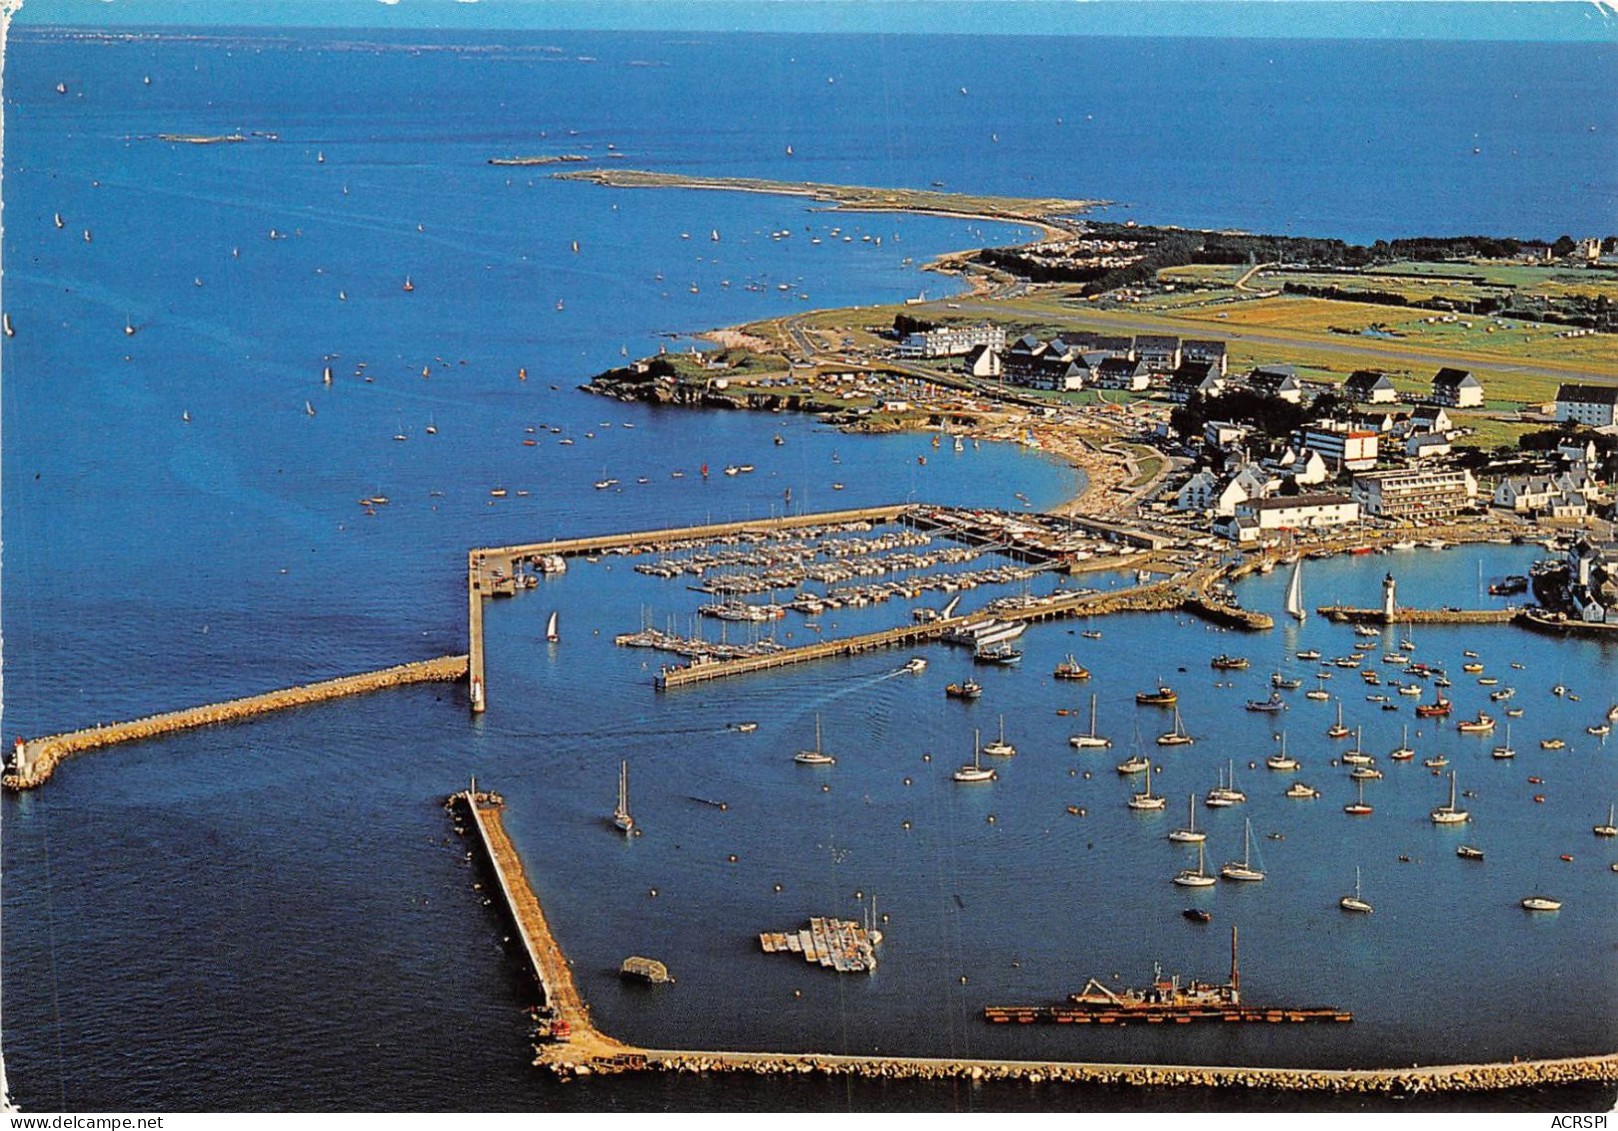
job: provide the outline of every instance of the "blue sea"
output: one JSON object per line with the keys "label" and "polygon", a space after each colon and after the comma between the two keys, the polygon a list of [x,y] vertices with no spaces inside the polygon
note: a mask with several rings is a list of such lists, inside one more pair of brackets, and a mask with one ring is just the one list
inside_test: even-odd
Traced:
{"label": "blue sea", "polygon": [[[1334,709],[1299,698],[1279,720],[1240,710],[1300,648],[1347,652],[1351,637],[1318,621],[1243,638],[1168,614],[1117,619],[1089,642],[1058,623],[1028,632],[1022,669],[987,672],[978,704],[944,701],[963,658],[938,645],[923,676],[895,675],[902,654],[860,657],[658,695],[649,654],[613,646],[614,634],[691,615],[697,596],[607,557],[488,610],[490,711],[469,722],[462,688],[422,685],[71,760],[43,790],[4,797],[4,1051],[13,1095],[25,1109],[1174,1108],[1294,1102],[1178,1091],[646,1078],[561,1086],[529,1068],[524,1014],[537,992],[439,804],[473,774],[509,798],[508,823],[602,1027],[642,1044],[1207,1063],[1369,1065],[1609,1052],[1618,1036],[1612,853],[1589,834],[1618,790],[1610,749],[1583,733],[1609,706],[1618,650],[1492,628],[1419,631],[1416,656],[1450,663],[1463,716],[1487,701],[1457,670],[1465,649],[1518,691],[1514,762],[1448,727],[1412,726],[1413,746],[1448,752],[1477,820],[1458,835],[1428,825],[1446,785],[1415,761],[1370,784],[1371,819],[1344,817],[1350,786],[1323,731]],[[908,499],[1015,508],[1053,506],[1079,489],[1077,472],[1015,446],[934,452],[923,436],[850,437],[792,415],[710,414],[618,404],[576,391],[592,373],[717,325],[950,289],[918,266],[943,251],[1028,238],[1027,229],[930,217],[827,213],[803,200],[718,192],[614,191],[486,162],[494,156],[582,154],[599,166],[1111,200],[1110,217],[1364,239],[1473,232],[1549,237],[1611,231],[1617,197],[1613,50],[1563,45],[555,34],[501,37],[278,32],[104,39],[67,36],[14,27],[6,68],[4,432],[4,741],[463,650],[467,547]],[[1206,979],[1223,973],[1229,924],[1242,927],[1244,991],[1251,1000],[1351,1007],[1352,1027],[1091,1033],[987,1026],[983,1004],[1057,1001],[1092,976],[1139,985],[1153,964]],[[1528,567],[1530,550],[1486,547],[1308,564],[1309,600],[1371,602],[1388,568],[1410,604],[1488,603],[1482,584]],[[1208,812],[1210,865],[1235,857],[1247,817],[1270,880],[1202,895],[1215,922],[1195,927],[1168,876],[1189,862],[1162,835],[1231,758],[1248,805]],[[872,978],[842,978],[759,952],[755,935],[818,915],[857,916],[873,895],[887,920],[882,965]],[[1113,768],[1138,724],[1148,742],[1165,721],[1131,699],[1160,676],[1176,684],[1196,745],[1162,754],[1166,815],[1136,815]],[[1019,752],[981,792],[946,780],[1001,718]],[[1412,718],[1379,711],[1340,676],[1331,687],[1378,754]],[[1322,800],[1292,803],[1263,763],[1281,728]],[[603,827],[623,758],[643,836],[626,842]],[[634,952],[664,959],[679,982],[653,990],[619,982],[617,963]],[[1115,750],[1091,755],[1067,747],[1092,690]],[[791,764],[818,718],[839,764],[827,774]],[[823,616],[828,633],[895,622],[906,611],[888,606]],[[1514,1105],[1605,1105],[1602,1094],[1573,1090],[1511,1096]],[[1349,919],[1335,908],[1358,866],[1374,916]],[[1070,651],[1096,672],[1079,691],[1047,674]],[[1239,649],[1254,667],[1219,687],[1207,658]],[[1515,904],[1540,889],[1566,901],[1559,915],[1529,918]],[[1246,603],[1277,608],[1282,577],[1244,583]],[[238,133],[243,143],[187,146],[156,135]],[[752,476],[700,478],[699,464],[754,463]],[[1481,867],[1454,858],[1463,837],[1487,849]],[[561,611],[563,643],[542,643],[550,611]]]}

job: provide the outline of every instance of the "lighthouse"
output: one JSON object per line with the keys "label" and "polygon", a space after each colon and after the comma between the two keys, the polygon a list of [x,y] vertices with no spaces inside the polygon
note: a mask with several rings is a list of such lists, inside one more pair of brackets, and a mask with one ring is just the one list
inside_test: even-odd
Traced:
{"label": "lighthouse", "polygon": [[1389,572],[1384,578],[1382,585],[1383,600],[1382,607],[1382,613],[1384,621],[1391,624],[1395,620],[1396,602],[1396,581]]}

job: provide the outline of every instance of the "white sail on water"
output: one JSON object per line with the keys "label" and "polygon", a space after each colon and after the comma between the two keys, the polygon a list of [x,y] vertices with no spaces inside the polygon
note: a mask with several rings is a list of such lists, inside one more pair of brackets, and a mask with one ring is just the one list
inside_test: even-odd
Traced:
{"label": "white sail on water", "polygon": [[1301,598],[1301,561],[1296,563],[1287,589],[1285,603],[1285,611],[1300,622],[1305,621],[1306,615]]}

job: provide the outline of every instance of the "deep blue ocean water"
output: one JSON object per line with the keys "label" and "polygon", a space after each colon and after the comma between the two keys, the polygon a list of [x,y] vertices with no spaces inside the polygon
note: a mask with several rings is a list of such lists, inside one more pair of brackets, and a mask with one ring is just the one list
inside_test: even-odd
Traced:
{"label": "deep blue ocean water", "polygon": [[[508,821],[597,1014],[609,1031],[651,1044],[1358,1065],[1586,1052],[1614,1047],[1613,875],[1588,830],[1617,790],[1610,753],[1583,734],[1614,685],[1614,651],[1498,630],[1420,633],[1420,657],[1524,662],[1514,764],[1447,730],[1417,738],[1451,751],[1490,859],[1469,870],[1424,817],[1444,786],[1418,765],[1390,767],[1363,825],[1341,815],[1349,783],[1327,763],[1329,709],[1300,699],[1283,723],[1323,801],[1300,807],[1262,767],[1271,724],[1238,708],[1297,647],[1345,651],[1347,633],[1317,623],[1242,640],[1167,615],[1112,621],[1098,643],[1046,626],[1028,634],[1024,670],[986,673],[987,695],[969,709],[941,697],[961,660],[937,647],[924,677],[894,676],[902,656],[873,656],[657,696],[644,653],[613,647],[613,634],[690,610],[692,595],[607,558],[489,610],[490,713],[469,724],[459,688],[421,687],[82,757],[39,792],[4,799],[5,1049],[14,1094],[26,1108],[958,1107],[1218,1105],[1226,1098],[1062,1090],[647,1080],[559,1088],[526,1069],[523,1012],[534,992],[437,802],[474,772],[511,799]],[[820,214],[796,200],[737,194],[611,191],[484,163],[495,155],[623,151],[628,167],[1123,200],[1139,219],[1369,238],[1472,230],[1546,236],[1610,229],[1614,199],[1610,48],[1030,41],[552,35],[506,43],[366,36],[100,43],[14,35],[6,75],[6,306],[18,334],[3,341],[5,740],[463,649],[466,546],[779,512],[908,499],[1045,507],[1073,493],[1075,473],[1013,447],[934,455],[922,437],[849,438],[791,416],[705,415],[604,402],[573,390],[589,374],[685,332],[813,307],[883,301],[948,285],[902,262],[1023,233],[940,218]],[[1165,755],[1161,789],[1182,802],[1232,756],[1251,803],[1208,816],[1211,863],[1233,856],[1249,815],[1272,879],[1253,890],[1210,892],[1211,929],[1184,923],[1165,817],[1129,814],[1113,761],[1065,746],[1084,696],[1047,678],[1066,651],[1081,651],[1115,739],[1162,722],[1128,700],[1159,673],[1179,684],[1196,746]],[[1350,1029],[1084,1033],[991,1029],[976,1016],[984,1002],[1055,1000],[1095,974],[1139,983],[1154,960],[1199,977],[1222,972],[1228,923],[1243,925],[1244,988],[1252,999],[1349,1005]],[[1410,603],[1472,603],[1476,576],[1522,571],[1527,551],[1493,548],[1310,565],[1310,600],[1369,600],[1391,564]],[[756,932],[860,909],[859,890],[891,917],[879,974],[842,980],[757,953]],[[966,794],[944,779],[1002,712],[1021,752],[987,791]],[[603,829],[617,759],[628,758],[641,838],[626,844]],[[619,983],[616,964],[636,951],[666,959],[680,982],[652,993]],[[840,764],[822,780],[789,762],[819,714]],[[1398,725],[1337,679],[1374,752],[1394,745]],[[1256,665],[1231,688],[1215,688],[1206,657],[1240,647]],[[1375,916],[1348,921],[1334,907],[1359,864]],[[1552,884],[1568,905],[1554,919],[1525,918],[1515,900]],[[191,147],[152,137],[240,130],[280,139]],[[889,606],[822,618],[839,632],[904,616]],[[754,462],[754,476],[670,477],[702,463]],[[1243,586],[1250,604],[1278,606],[1280,577]],[[538,642],[550,610],[563,611],[564,644]],[[1547,694],[1557,680],[1585,693],[1577,705]],[[1536,739],[1554,732],[1573,749],[1544,755]],[[1463,714],[1484,695],[1456,679]]]}

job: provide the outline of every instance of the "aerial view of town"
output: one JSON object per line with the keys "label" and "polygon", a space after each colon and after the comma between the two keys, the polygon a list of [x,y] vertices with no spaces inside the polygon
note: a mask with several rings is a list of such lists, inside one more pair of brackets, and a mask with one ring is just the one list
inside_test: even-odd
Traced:
{"label": "aerial view of town", "polygon": [[1618,1099],[1618,739],[1618,19],[1582,4],[739,2],[734,5],[313,0],[274,7],[41,0],[3,19],[3,491],[0,1099],[8,1112],[1147,1111],[1608,1111]]}

